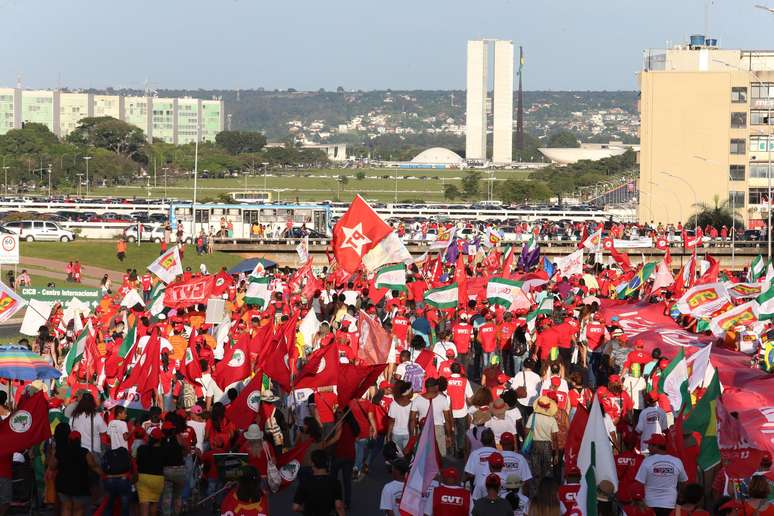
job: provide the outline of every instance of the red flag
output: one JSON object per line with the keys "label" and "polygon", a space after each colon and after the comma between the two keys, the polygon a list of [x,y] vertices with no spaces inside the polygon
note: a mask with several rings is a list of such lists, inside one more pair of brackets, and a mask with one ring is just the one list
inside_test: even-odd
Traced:
{"label": "red flag", "polygon": [[288,365],[292,374],[297,373],[297,363],[299,355],[298,347],[296,344],[296,336],[299,317],[301,313],[297,312],[287,321],[286,321],[280,329],[280,337],[286,348],[288,356]]}
{"label": "red flag", "polygon": [[[312,439],[305,439],[297,444],[294,448],[279,457],[276,462],[276,466],[280,473],[281,482],[277,490],[280,491],[294,482],[300,468],[300,462],[301,460],[312,443]],[[272,457],[268,457],[268,460],[273,461]]]}
{"label": "red flag", "polygon": [[707,256],[706,259],[710,264],[706,272],[697,280],[695,284],[697,285],[701,284],[714,283],[718,281],[719,271],[719,262],[711,256]]}
{"label": "red flag", "polygon": [[218,297],[225,293],[228,289],[234,282],[232,276],[225,271],[222,270],[213,276],[213,284],[211,294]]}
{"label": "red flag", "polygon": [[502,272],[503,277],[508,277],[510,274],[513,267],[513,261],[515,253],[514,249],[511,246],[506,253],[506,257],[503,263]]}
{"label": "red flag", "polygon": [[281,387],[286,392],[291,392],[291,375],[288,363],[288,356],[287,349],[283,340],[276,335],[269,344],[269,350],[263,359],[259,361],[259,366],[263,371],[267,375]]}
{"label": "red flag", "polygon": [[691,287],[694,282],[696,266],[696,256],[695,251],[687,262],[686,262],[680,270],[675,278],[675,282],[673,288],[673,292],[675,296],[679,295],[685,290]]}
{"label": "red flag", "polygon": [[381,324],[362,310],[360,310],[358,317],[358,326],[360,329],[359,345],[357,355],[358,360],[366,364],[386,364],[388,360],[391,346],[391,337],[384,329]]}
{"label": "red flag", "polygon": [[615,247],[613,238],[606,238],[603,243],[604,248],[608,250],[613,258],[625,272],[631,271],[631,266],[629,258],[628,253],[620,253]]}
{"label": "red flag", "polygon": [[256,414],[259,414],[262,388],[263,373],[258,371],[248,384],[240,391],[236,399],[226,407],[226,417],[238,428],[244,430],[251,424],[256,423]]}
{"label": "red flag", "polygon": [[269,322],[258,328],[250,339],[248,346],[252,364],[260,363],[267,352],[270,350],[274,332],[274,325],[273,320],[269,320]]}
{"label": "red flag", "polygon": [[688,235],[684,227],[682,233],[683,244],[685,248],[690,249],[703,245],[703,232],[701,228],[697,227],[695,231],[695,236],[692,237]]}
{"label": "red flag", "polygon": [[212,293],[214,282],[213,276],[205,276],[194,278],[186,282],[178,282],[168,285],[164,293],[164,297],[163,304],[168,307],[179,309],[199,304],[206,304],[208,299]]}
{"label": "red flag", "polygon": [[456,263],[454,279],[457,284],[458,290],[458,306],[462,309],[467,308],[468,300],[467,275],[463,261],[462,254],[459,254]]}
{"label": "red flag", "polygon": [[365,365],[339,364],[338,369],[338,385],[337,389],[338,399],[338,405],[342,407],[346,406],[350,400],[360,398],[368,388],[374,385],[377,379],[386,367],[386,364]]}
{"label": "red flag", "polygon": [[334,254],[339,265],[348,272],[353,273],[359,268],[362,262],[362,257],[378,244],[382,240],[392,233],[392,228],[382,220],[360,195],[357,195],[347,211],[337,223],[333,231],[333,242]]}
{"label": "red flag", "polygon": [[295,382],[294,388],[298,389],[303,388],[315,388],[336,385],[337,383],[339,360],[338,348],[335,344],[331,343],[314,351],[309,357],[307,363],[303,366],[299,372]]}
{"label": "red flag", "polygon": [[182,367],[182,372],[190,383],[195,385],[200,382],[202,375],[200,360],[195,344],[197,335],[195,330],[192,330],[188,346],[185,352]]}
{"label": "red flag", "polygon": [[564,459],[566,468],[573,466],[577,466],[577,461],[580,447],[589,416],[589,412],[586,406],[582,403],[578,403],[577,408],[569,427],[565,448],[565,452]]}
{"label": "red flag", "polygon": [[161,370],[159,327],[154,326],[138,360],[132,367],[131,371],[116,389],[116,400],[138,400],[146,409],[151,407],[153,400],[153,395],[160,383],[160,368]]}
{"label": "red flag", "polygon": [[738,414],[727,411],[721,400],[718,400],[716,405],[718,446],[720,451],[721,460],[729,477],[737,479],[750,477],[759,467],[764,451],[750,441],[746,430],[739,419]]}
{"label": "red flag", "polygon": [[86,378],[91,382],[93,375],[97,373],[100,367],[101,357],[99,350],[97,346],[96,337],[94,333],[89,332],[84,345],[83,361],[82,366],[85,366]]}
{"label": "red flag", "polygon": [[667,453],[680,459],[688,476],[688,482],[692,483],[696,482],[697,472],[697,460],[698,454],[692,454],[686,449],[685,445],[683,428],[685,419],[684,412],[685,407],[683,407],[677,416],[673,425],[666,433],[667,441]]}
{"label": "red flag", "polygon": [[46,440],[51,437],[51,430],[48,418],[48,405],[43,391],[39,391],[28,398],[22,400],[16,410],[0,423],[0,439],[3,443],[2,447],[4,452],[8,454],[16,452],[21,452]]}
{"label": "red flag", "polygon": [[248,340],[240,338],[224,353],[224,357],[215,367],[215,371],[212,376],[216,383],[222,390],[226,390],[229,385],[241,381],[249,376],[251,372],[251,365],[249,357]]}
{"label": "red flag", "polygon": [[578,241],[577,248],[580,249],[585,247],[585,242],[588,237],[588,233],[587,226],[584,222],[584,224],[582,224],[582,231],[580,239]]}

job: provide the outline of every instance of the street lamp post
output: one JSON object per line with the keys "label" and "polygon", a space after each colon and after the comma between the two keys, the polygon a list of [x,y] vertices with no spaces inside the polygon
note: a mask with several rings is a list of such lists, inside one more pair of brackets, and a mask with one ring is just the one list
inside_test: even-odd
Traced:
{"label": "street lamp post", "polygon": [[84,156],[83,158],[86,162],[86,196],[88,197],[90,192],[89,191],[89,161],[93,158],[90,156]]}
{"label": "street lamp post", "polygon": [[[195,238],[196,210],[197,190],[198,168],[198,159],[199,137],[195,141],[195,149],[194,168],[193,172],[194,180],[193,192],[192,205],[192,219],[191,234],[191,238]],[[197,133],[200,132],[200,127]]]}
{"label": "street lamp post", "polygon": [[80,198],[81,194],[82,178],[85,175],[81,173],[77,173],[76,175],[78,178],[78,183],[77,194]]}
{"label": "street lamp post", "polygon": [[48,192],[49,202],[51,199],[52,194],[51,183],[52,165],[50,164],[49,163],[47,171],[48,175]]}

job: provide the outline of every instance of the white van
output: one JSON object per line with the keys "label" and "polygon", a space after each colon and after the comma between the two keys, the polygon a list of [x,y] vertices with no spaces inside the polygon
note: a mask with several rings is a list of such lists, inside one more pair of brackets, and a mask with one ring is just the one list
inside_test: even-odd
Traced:
{"label": "white van", "polygon": [[61,228],[56,222],[48,221],[14,221],[3,224],[3,228],[18,235],[20,239],[28,242],[39,241],[53,241],[68,242],[73,240],[77,237],[74,232]]}

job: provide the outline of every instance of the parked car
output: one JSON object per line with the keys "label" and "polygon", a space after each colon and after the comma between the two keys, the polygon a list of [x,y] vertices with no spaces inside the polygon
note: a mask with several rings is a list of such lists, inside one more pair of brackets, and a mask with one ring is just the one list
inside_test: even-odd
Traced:
{"label": "parked car", "polygon": [[73,240],[77,237],[73,232],[62,228],[58,223],[52,221],[28,220],[23,221],[15,221],[4,224],[3,228],[18,235],[22,239],[28,242],[37,241],[53,241],[68,242]]}
{"label": "parked car", "polygon": [[[124,238],[131,243],[137,242],[138,238],[143,242],[151,242],[160,243],[164,237],[164,226],[160,224],[133,224],[126,227],[123,231]],[[188,244],[192,243],[192,240],[186,231],[184,235],[185,242]],[[138,227],[141,227],[140,235],[138,237]],[[176,238],[173,233],[172,240]]]}

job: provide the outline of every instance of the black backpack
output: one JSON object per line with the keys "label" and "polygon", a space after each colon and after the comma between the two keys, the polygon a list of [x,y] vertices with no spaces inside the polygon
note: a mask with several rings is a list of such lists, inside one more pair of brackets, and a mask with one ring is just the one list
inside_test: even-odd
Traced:
{"label": "black backpack", "polygon": [[127,449],[123,447],[119,447],[119,448],[107,451],[103,456],[102,465],[104,472],[109,475],[117,475],[127,473],[131,470],[131,458]]}

